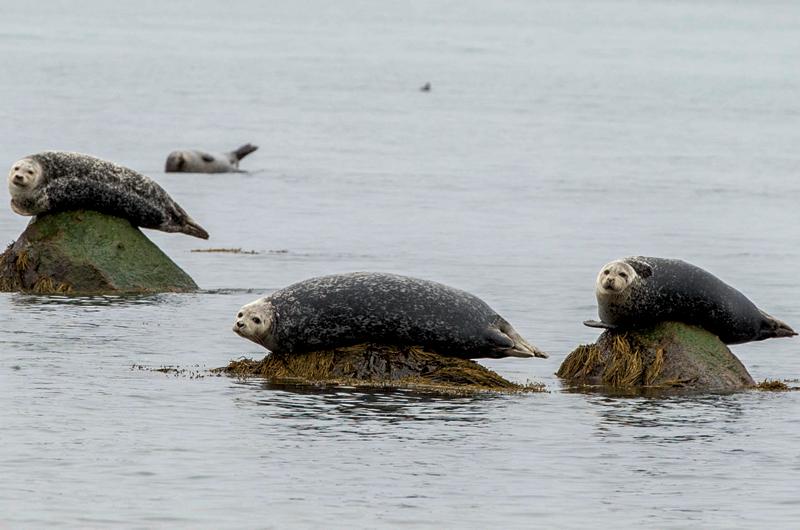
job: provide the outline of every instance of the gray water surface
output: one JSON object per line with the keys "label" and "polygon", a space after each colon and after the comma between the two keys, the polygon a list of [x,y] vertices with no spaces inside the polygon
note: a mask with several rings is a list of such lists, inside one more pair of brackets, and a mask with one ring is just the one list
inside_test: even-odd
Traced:
{"label": "gray water surface", "polygon": [[[798,223],[800,219],[800,6],[793,2],[548,1],[467,2],[117,2],[48,1],[0,6],[0,160],[7,164],[41,149],[76,150],[113,160],[153,176],[212,236],[210,240],[146,231],[204,290],[188,295],[83,298],[0,295],[0,528],[456,527],[796,527],[800,516],[800,393],[748,393],[652,399],[568,392],[553,375],[568,351],[598,336],[580,322],[596,316],[592,284],[600,266],[616,257],[637,254],[682,258],[715,272],[773,315],[800,327]],[[356,270],[386,271],[423,277],[466,289],[483,298],[551,359],[484,361],[514,382],[543,381],[548,394],[446,398],[399,392],[297,389],[219,377],[191,378],[138,369],[177,365],[198,373],[242,356],[260,358],[266,352],[229,331],[238,307],[264,294],[309,276]],[[248,141],[262,147],[241,164],[249,173],[210,176],[163,174],[165,155],[178,147],[229,150]],[[757,380],[800,378],[800,341],[786,339],[733,347]],[[7,209],[0,217],[0,234],[11,242],[28,222]],[[251,255],[191,253],[212,246],[258,251]]]}

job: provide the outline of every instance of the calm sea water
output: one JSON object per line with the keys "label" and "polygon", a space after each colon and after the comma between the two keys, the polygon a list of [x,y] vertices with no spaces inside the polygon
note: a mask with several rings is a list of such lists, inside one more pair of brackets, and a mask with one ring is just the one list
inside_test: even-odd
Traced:
{"label": "calm sea water", "polygon": [[[800,517],[800,393],[748,393],[647,399],[567,392],[553,375],[566,353],[598,334],[580,323],[595,316],[593,280],[601,264],[631,253],[683,258],[713,271],[774,315],[800,327],[798,226],[800,187],[800,7],[794,2],[541,1],[473,2],[188,2],[5,2],[0,9],[0,162],[7,163],[43,149],[77,150],[116,161],[155,177],[213,236],[208,242],[181,235],[146,232],[205,289],[197,294],[123,298],[0,296],[0,528],[73,527],[285,528],[460,527],[796,527]],[[270,291],[311,276],[353,270],[391,271],[445,282],[480,295],[533,343],[551,353],[551,359],[488,361],[484,363],[514,381],[543,381],[548,394],[449,399],[398,392],[292,390],[249,380],[177,377],[131,367],[173,365],[199,370],[266,353],[229,331],[238,307]],[[241,164],[249,173],[212,176],[163,174],[166,153],[182,146],[226,151],[248,141],[262,147]],[[777,340],[734,347],[755,378],[800,378],[800,340]],[[28,221],[7,209],[0,217],[0,235],[14,240]],[[242,247],[256,255],[190,253],[208,247]]]}

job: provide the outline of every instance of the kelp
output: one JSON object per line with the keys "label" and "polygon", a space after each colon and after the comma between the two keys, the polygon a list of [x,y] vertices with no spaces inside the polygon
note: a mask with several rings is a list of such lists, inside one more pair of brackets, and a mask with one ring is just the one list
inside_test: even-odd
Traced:
{"label": "kelp", "polygon": [[605,330],[595,344],[580,345],[567,356],[557,372],[557,376],[563,379],[570,385],[604,387],[611,389],[650,388],[660,388],[725,391],[750,388],[754,383],[744,366],[716,336],[700,328],[676,322],[663,322],[650,328],[624,331]]}
{"label": "kelp", "polygon": [[241,378],[258,377],[272,381],[304,385],[349,386],[379,388],[402,388],[449,394],[466,394],[482,392],[495,392],[512,393],[545,391],[544,386],[538,383],[516,384],[472,360],[444,356],[412,346],[395,346],[372,344],[360,344],[354,346],[303,353],[283,354],[270,354],[259,361],[244,359],[231,361],[229,365],[218,370],[228,375]]}

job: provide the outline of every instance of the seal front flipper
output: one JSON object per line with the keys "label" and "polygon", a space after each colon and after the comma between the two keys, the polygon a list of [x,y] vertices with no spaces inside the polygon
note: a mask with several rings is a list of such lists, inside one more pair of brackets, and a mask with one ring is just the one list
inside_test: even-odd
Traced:
{"label": "seal front flipper", "polygon": [[582,323],[588,327],[606,329],[611,329],[609,330],[617,329],[617,326],[594,320],[587,320]]}
{"label": "seal front flipper", "polygon": [[629,264],[640,277],[644,279],[652,276],[653,272],[652,266],[648,262],[647,264],[646,258],[639,256],[628,258],[627,257],[624,261]]}
{"label": "seal front flipper", "polygon": [[215,158],[211,155],[206,153],[202,153],[204,154],[201,154],[201,159],[204,161],[209,163],[214,162]]}
{"label": "seal front flipper", "polygon": [[763,311],[759,310],[764,320],[757,340],[762,340],[770,338],[789,337],[799,335],[790,326],[766,313]]}

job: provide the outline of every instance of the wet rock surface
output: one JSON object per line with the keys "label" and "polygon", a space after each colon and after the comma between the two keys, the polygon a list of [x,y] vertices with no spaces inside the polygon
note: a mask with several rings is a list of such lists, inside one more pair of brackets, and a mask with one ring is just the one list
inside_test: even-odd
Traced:
{"label": "wet rock surface", "polygon": [[126,220],[92,211],[79,210],[40,216],[32,221],[18,239],[7,248],[0,258],[0,290],[45,293],[82,294],[114,294],[194,291],[198,288],[194,281],[136,227]]}
{"label": "wet rock surface", "polygon": [[633,388],[680,389],[695,391],[731,391],[753,388],[755,382],[740,361],[718,337],[701,328],[675,322],[662,322],[650,328],[633,331],[620,332],[609,330],[605,331],[594,344],[580,346],[567,356],[556,374],[571,385],[590,385],[616,389]]}

